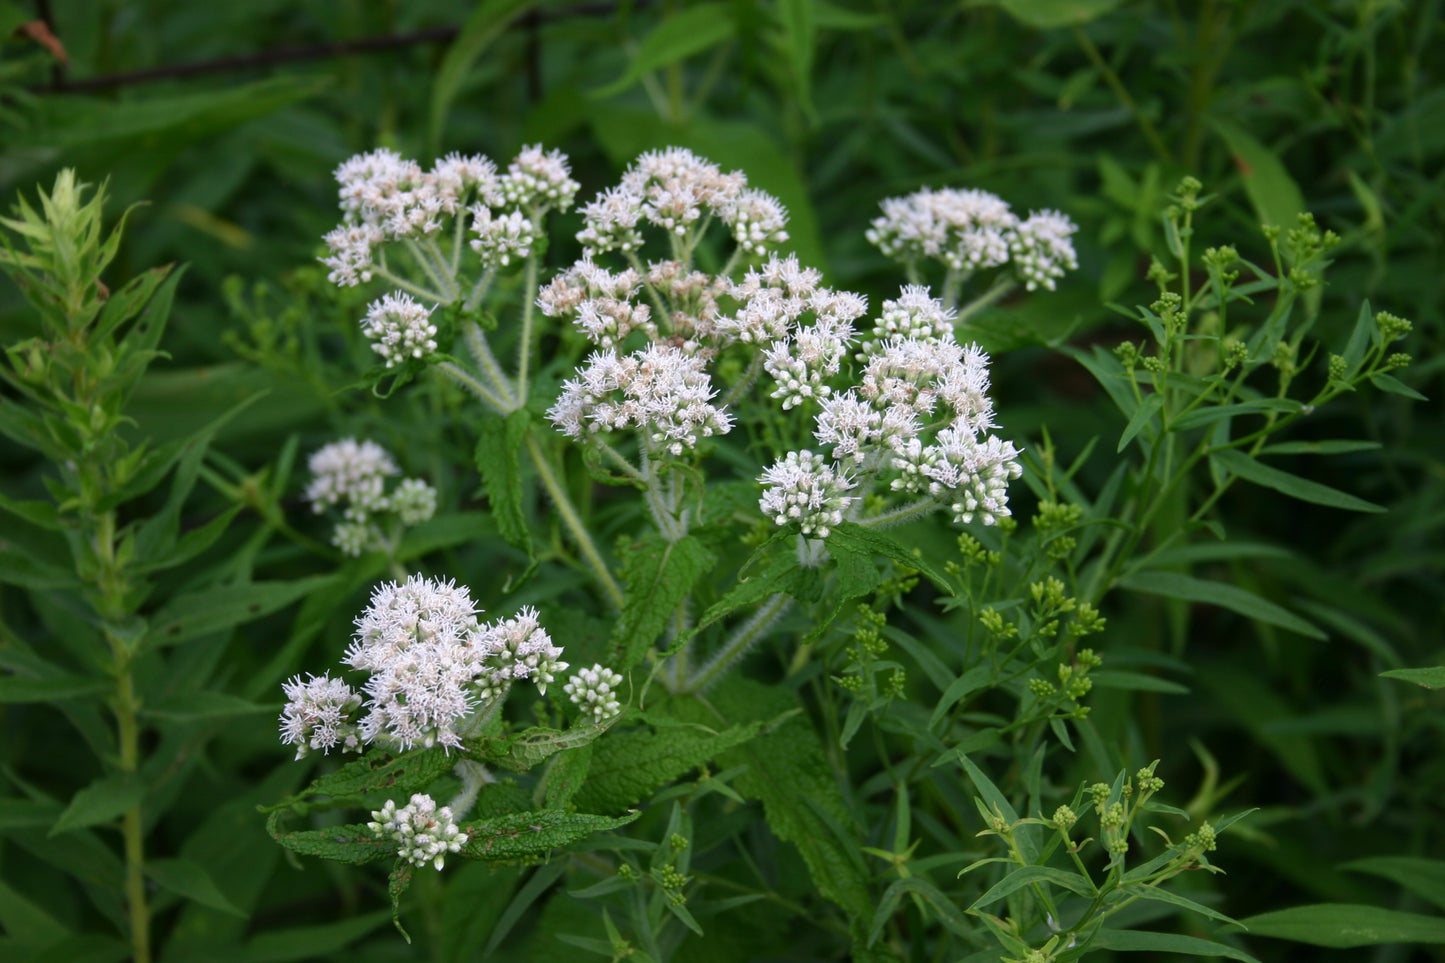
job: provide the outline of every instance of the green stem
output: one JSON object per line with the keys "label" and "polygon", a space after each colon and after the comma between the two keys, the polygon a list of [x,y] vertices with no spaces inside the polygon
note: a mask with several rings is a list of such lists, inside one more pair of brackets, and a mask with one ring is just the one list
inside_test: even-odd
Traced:
{"label": "green stem", "polygon": [[902,523],[929,513],[938,507],[938,503],[930,498],[925,498],[878,515],[858,520],[857,524],[861,527],[870,528],[883,528]]}
{"label": "green stem", "polygon": [[1082,28],[1076,25],[1073,29],[1074,36],[1090,61],[1100,73],[1121,104],[1129,111],[1157,156],[1166,163],[1172,163],[1171,154],[1151,121],[1143,113],[1117,74],[1107,62]]}
{"label": "green stem", "polygon": [[755,614],[734,632],[717,653],[690,678],[680,689],[684,692],[697,692],[704,691],[717,681],[722,674],[755,643],[759,640],[787,608],[791,601],[790,597],[782,592],[771,596]]}
{"label": "green stem", "polygon": [[524,285],[524,296],[522,326],[517,378],[515,385],[518,407],[524,404],[529,395],[528,374],[538,280],[538,258],[535,253],[528,255]]}
{"label": "green stem", "polygon": [[437,364],[438,369],[477,395],[481,399],[501,413],[506,415],[511,410],[503,399],[491,391],[471,372],[451,361],[444,361]]}
{"label": "green stem", "polygon": [[[134,963],[149,963],[151,958],[149,924],[149,912],[145,886],[142,805],[138,802],[124,813],[122,827],[126,868],[125,887]],[[116,714],[121,771],[134,774],[139,768],[139,729],[136,713],[138,707],[128,656],[119,668],[114,709]],[[121,651],[121,643],[113,640],[111,645],[119,657]]]}
{"label": "green stem", "polygon": [[608,597],[617,608],[621,608],[624,598],[623,593],[600,554],[576,508],[557,477],[536,439],[529,434],[524,443],[542,482],[582,554],[592,568]]}

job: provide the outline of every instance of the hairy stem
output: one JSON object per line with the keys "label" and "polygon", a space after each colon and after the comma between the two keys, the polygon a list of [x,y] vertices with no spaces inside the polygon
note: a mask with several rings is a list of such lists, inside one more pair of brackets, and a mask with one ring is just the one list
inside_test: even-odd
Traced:
{"label": "hairy stem", "polygon": [[715,684],[728,669],[759,640],[784,612],[791,602],[791,598],[782,592],[771,596],[755,614],[735,630],[723,645],[680,689],[685,692],[700,692]]}
{"label": "hairy stem", "polygon": [[623,593],[600,554],[576,508],[547,459],[536,439],[529,434],[524,443],[542,482],[570,533],[614,606],[621,608],[624,598]]}

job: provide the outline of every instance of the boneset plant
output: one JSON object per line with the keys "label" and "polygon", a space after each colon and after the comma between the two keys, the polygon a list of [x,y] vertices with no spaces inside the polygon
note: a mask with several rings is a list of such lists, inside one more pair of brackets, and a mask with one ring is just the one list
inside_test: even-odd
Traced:
{"label": "boneset plant", "polygon": [[[603,957],[667,960],[717,915],[749,901],[770,919],[806,921],[819,953],[866,959],[982,951],[1029,963],[1077,959],[1096,947],[1249,956],[1228,943],[1129,928],[1118,914],[1140,901],[1225,922],[1205,892],[1181,896],[1172,881],[1199,867],[1238,812],[1207,822],[1219,800],[1204,792],[1184,811],[1155,800],[1163,782],[1089,719],[1094,686],[1161,693],[1173,685],[1110,634],[1103,610],[1118,590],[1212,604],[1301,635],[1320,632],[1300,615],[1246,590],[1192,575],[1198,561],[1230,557],[1212,511],[1237,479],[1347,510],[1373,506],[1265,463],[1270,437],[1339,395],[1365,385],[1408,394],[1389,373],[1408,361],[1388,349],[1409,325],[1368,309],[1322,375],[1309,368],[1307,290],[1318,285],[1332,237],[1309,221],[1269,234],[1273,272],[1216,247],[1199,259],[1209,283],[1194,285],[1193,219],[1208,200],[1186,179],[1163,217],[1174,266],[1150,269],[1161,295],[1137,314],[1152,343],[1069,352],[1096,376],[1126,420],[1102,488],[1083,488],[1092,442],[1066,467],[1050,435],[1016,445],[998,424],[985,352],[967,341],[967,319],[1015,287],[1047,292],[1076,262],[1068,218],[1050,211],[1021,218],[985,191],[940,189],[886,201],[868,237],[903,264],[909,282],[876,310],[786,253],[786,211],[745,179],[678,147],[644,155],[582,211],[581,258],[543,280],[543,214],[567,207],[576,188],[563,158],[530,147],[502,176],[484,158],[448,158],[429,172],[386,151],[360,156],[337,170],[346,222],[327,238],[334,281],[395,285],[359,322],[382,360],[371,377],[389,389],[432,370],[476,397],[477,461],[500,536],[529,555],[528,575],[554,560],[583,569],[615,616],[578,618],[556,590],[494,625],[481,624],[468,590],[422,574],[377,587],[343,662],[368,676],[359,689],[327,675],[289,681],[281,733],[301,753],[361,753],[272,810],[270,830],[290,850],[352,862],[392,859],[393,910],[415,871],[450,864],[450,855],[496,863],[547,860],[516,893],[491,944],[539,901],[542,929]],[[535,554],[533,476],[577,549]],[[282,820],[332,809],[370,811],[370,822],[287,830]],[[570,673],[541,623],[576,625],[583,668]],[[582,357],[562,383],[534,355],[543,337]],[[571,933],[570,898],[599,904],[605,932]],[[777,867],[778,843],[795,847],[810,880],[802,895]],[[963,530],[943,544],[913,524],[934,514]],[[1025,525],[1015,519],[1009,483],[1021,478],[1033,495]],[[974,829],[1003,841],[1001,858],[967,841]],[[934,261],[944,268],[941,299],[920,282]],[[1142,832],[1145,813],[1163,818],[1161,848]],[[520,680],[538,684],[529,708],[508,696]],[[522,275],[515,298],[495,284],[512,267]],[[981,271],[998,274],[971,302],[962,300]],[[1099,828],[1075,832],[1086,796]],[[958,814],[970,795],[978,800],[981,824]],[[757,819],[759,803],[768,838],[739,828]],[[551,891],[569,872],[591,883]]]}

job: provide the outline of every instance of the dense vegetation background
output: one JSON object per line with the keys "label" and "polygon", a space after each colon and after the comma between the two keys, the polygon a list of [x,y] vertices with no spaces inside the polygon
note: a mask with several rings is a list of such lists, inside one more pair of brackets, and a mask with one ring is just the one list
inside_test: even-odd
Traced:
{"label": "dense vegetation background", "polygon": [[[182,525],[196,528],[239,501],[247,506],[211,556],[275,580],[325,574],[328,563],[283,529],[317,530],[275,459],[293,443],[304,453],[344,433],[372,436],[434,481],[448,510],[477,509],[479,480],[434,453],[470,443],[437,391],[413,391],[386,404],[353,389],[360,296],[325,285],[318,238],[337,222],[332,169],[349,155],[384,144],[423,160],[457,149],[503,160],[533,141],[566,151],[587,199],[644,149],[678,143],[750,177],[789,206],[796,252],[875,303],[897,291],[899,273],[862,236],[879,200],[927,185],[985,187],[1024,208],[1057,208],[1077,221],[1081,266],[1052,297],[998,305],[981,319],[1002,421],[1016,438],[1052,436],[1066,465],[1097,435],[1110,452],[1123,422],[1086,372],[1044,344],[1112,344],[1135,332],[1109,305],[1149,302],[1148,259],[1164,250],[1158,210],[1184,174],[1219,194],[1198,245],[1232,243],[1251,261],[1268,258],[1257,227],[1308,210],[1340,236],[1317,324],[1335,342],[1347,336],[1363,300],[1414,321],[1408,380],[1430,403],[1370,391],[1341,401],[1294,437],[1376,440],[1382,448],[1298,466],[1314,478],[1390,508],[1386,515],[1355,515],[1242,488],[1221,505],[1231,537],[1260,545],[1252,557],[1204,564],[1210,575],[1291,605],[1327,630],[1324,642],[1272,630],[1208,606],[1165,606],[1142,596],[1110,597],[1110,638],[1188,692],[1098,691],[1092,704],[1101,727],[1160,766],[1180,806],[1193,796],[1261,809],[1229,837],[1220,910],[1237,917],[1308,903],[1367,904],[1439,916],[1445,881],[1408,886],[1347,866],[1366,857],[1445,855],[1445,699],[1379,672],[1445,662],[1445,426],[1440,417],[1445,296],[1445,10],[1439,2],[1072,0],[961,2],[480,3],[262,0],[0,3],[0,192],[9,202],[72,166],[87,183],[109,182],[112,217],[139,200],[112,272],[120,280],[169,261],[186,262],[164,349],[127,408],[138,437],[182,439],[257,391],[266,393],[219,429]],[[426,937],[409,947],[392,931],[382,874],[308,861],[299,872],[269,839],[255,808],[296,789],[306,773],[276,741],[272,717],[283,678],[335,660],[370,575],[174,651],[164,688],[172,698],[152,720],[148,851],[205,866],[214,889],[162,888],[154,904],[164,960],[478,958],[520,875],[471,864],[415,887],[437,909],[411,927]],[[48,834],[56,813],[101,771],[107,740],[100,710],[74,703],[5,705],[0,753],[0,922],[10,946],[37,959],[117,959],[110,875],[119,844],[108,830]],[[31,646],[66,664],[90,628],[62,594],[0,587],[0,660],[17,672]],[[522,916],[497,953],[510,959],[576,958],[552,931],[588,922]],[[1439,959],[1439,952],[1405,944],[1336,952],[1252,938],[1259,959]],[[43,461],[0,438],[0,490],[12,498],[44,498]],[[507,576],[493,549],[442,538],[445,568],[478,584]],[[57,553],[7,515],[0,523],[0,565],[8,572]],[[0,341],[29,336],[29,311],[11,285],[0,290]],[[848,762],[861,784],[877,760],[860,744]],[[556,234],[557,264],[576,255],[570,227]],[[1084,470],[1096,489],[1111,466],[1097,455]],[[187,580],[186,569],[157,576],[167,595]],[[747,951],[788,959],[786,945]],[[10,29],[47,19],[48,33]]]}

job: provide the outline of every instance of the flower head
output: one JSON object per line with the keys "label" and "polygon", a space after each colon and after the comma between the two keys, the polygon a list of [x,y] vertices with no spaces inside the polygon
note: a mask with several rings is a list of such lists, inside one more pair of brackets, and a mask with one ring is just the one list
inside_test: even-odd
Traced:
{"label": "flower head", "polygon": [[308,464],[312,477],[304,495],[317,513],[342,502],[349,502],[349,511],[358,511],[364,515],[380,508],[384,503],[384,485],[386,477],[397,474],[399,470],[389,453],[379,445],[370,441],[358,442],[353,438],[347,438],[323,447],[311,455]]}
{"label": "flower head", "polygon": [[623,680],[621,675],[600,664],[595,664],[591,667],[577,670],[565,685],[564,690],[574,704],[580,707],[598,725],[603,725],[615,718],[622,710],[616,693]]}
{"label": "flower head", "polygon": [[845,493],[854,487],[852,480],[839,472],[823,457],[807,450],[788,452],[786,456],[765,470],[760,478],[764,488],[759,508],[781,526],[796,522],[800,523],[803,534],[825,539],[833,527],[841,522],[845,511],[854,498]]}
{"label": "flower head", "polygon": [[434,798],[425,794],[414,794],[405,806],[398,808],[393,800],[387,800],[382,809],[372,812],[373,821],[367,824],[371,832],[382,838],[390,838],[398,843],[398,857],[418,868],[430,863],[439,871],[443,868],[446,854],[460,851],[469,838],[469,834],[457,827],[450,807],[437,807]]}
{"label": "flower head", "polygon": [[351,714],[360,706],[361,698],[346,682],[325,675],[313,675],[304,683],[299,675],[283,684],[283,691],[288,701],[280,716],[281,739],[283,743],[297,745],[297,759],[304,757],[308,751],[319,749],[326,755],[333,747],[345,751],[360,751],[361,743],[356,726],[351,721]]}
{"label": "flower head", "polygon": [[363,333],[372,343],[372,347],[386,362],[388,368],[409,358],[422,359],[436,350],[437,326],[429,321],[432,310],[421,305],[405,293],[395,291],[369,304],[366,316],[361,323]]}

